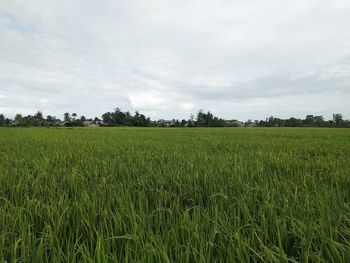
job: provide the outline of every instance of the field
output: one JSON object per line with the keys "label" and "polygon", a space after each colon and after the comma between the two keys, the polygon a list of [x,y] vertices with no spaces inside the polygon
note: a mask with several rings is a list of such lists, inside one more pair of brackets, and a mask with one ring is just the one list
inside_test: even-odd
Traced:
{"label": "field", "polygon": [[10,128],[0,130],[0,262],[200,262],[350,262],[350,129],[287,129],[282,128],[191,129],[93,128]]}

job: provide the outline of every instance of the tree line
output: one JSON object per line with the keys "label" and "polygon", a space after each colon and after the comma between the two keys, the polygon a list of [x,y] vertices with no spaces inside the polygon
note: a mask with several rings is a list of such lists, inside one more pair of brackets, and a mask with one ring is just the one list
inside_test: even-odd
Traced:
{"label": "tree line", "polygon": [[149,127],[339,127],[350,128],[350,121],[344,119],[342,114],[338,113],[334,114],[332,120],[325,120],[323,116],[306,115],[305,119],[300,119],[292,117],[287,119],[283,119],[272,116],[263,120],[249,120],[242,122],[235,119],[228,120],[214,116],[210,111],[205,112],[202,110],[198,111],[196,115],[191,114],[190,118],[180,120],[176,119],[168,120],[161,120],[155,121],[137,111],[133,114],[129,112],[123,112],[119,107],[113,111],[104,113],[101,117],[89,118],[82,116],[78,117],[78,113],[65,113],[62,120],[54,116],[49,115],[45,117],[40,111],[33,115],[27,115],[17,114],[14,119],[6,118],[4,114],[0,114],[0,127],[18,127],[63,126],[67,127],[82,126],[105,126],[109,127],[122,126]]}

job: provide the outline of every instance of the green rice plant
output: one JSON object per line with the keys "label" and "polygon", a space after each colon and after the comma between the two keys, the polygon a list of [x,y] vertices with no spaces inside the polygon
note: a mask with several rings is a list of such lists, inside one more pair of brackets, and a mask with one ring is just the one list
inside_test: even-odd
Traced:
{"label": "green rice plant", "polygon": [[216,128],[190,129],[124,128],[10,128],[0,130],[0,262],[350,262],[350,129],[275,128],[234,129]]}

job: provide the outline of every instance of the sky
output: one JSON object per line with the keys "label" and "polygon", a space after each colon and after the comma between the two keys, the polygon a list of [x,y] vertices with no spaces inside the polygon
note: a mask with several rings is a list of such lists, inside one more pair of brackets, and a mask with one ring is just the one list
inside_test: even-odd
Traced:
{"label": "sky", "polygon": [[117,107],[129,112],[140,111],[153,119],[166,118],[188,118],[200,109],[209,110],[217,116],[229,119],[264,119],[270,115],[285,118],[293,116],[302,118],[308,114],[321,115],[330,120],[333,113],[343,113],[345,118],[350,118],[350,0],[344,0],[143,0],[0,0],[0,112],[10,117],[17,113],[32,114],[38,111],[61,118],[64,112],[73,112],[90,117],[98,116]]}

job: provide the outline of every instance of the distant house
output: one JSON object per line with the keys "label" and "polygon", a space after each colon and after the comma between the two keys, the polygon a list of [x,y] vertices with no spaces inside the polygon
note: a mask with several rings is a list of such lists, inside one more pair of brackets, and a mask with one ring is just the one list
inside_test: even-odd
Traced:
{"label": "distant house", "polygon": [[174,121],[172,120],[167,120],[161,119],[157,121],[157,126],[162,127],[170,127],[174,125]]}
{"label": "distant house", "polygon": [[92,121],[83,121],[83,126],[86,127],[99,127],[99,126],[96,122]]}
{"label": "distant house", "polygon": [[84,127],[98,127],[107,126],[106,123],[100,120],[96,120],[98,121],[84,121],[83,124]]}
{"label": "distant house", "polygon": [[225,122],[228,127],[240,127],[244,126],[244,123],[237,120],[226,120]]}
{"label": "distant house", "polygon": [[86,120],[86,121],[79,122],[75,121],[76,122],[72,121],[72,122],[65,121],[58,123],[59,126],[66,127],[82,126],[85,127],[97,127],[108,126],[104,122],[99,120],[95,121],[90,120]]}
{"label": "distant house", "polygon": [[95,124],[101,127],[102,126],[107,126],[107,124],[103,121],[94,121]]}

